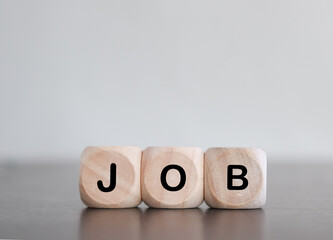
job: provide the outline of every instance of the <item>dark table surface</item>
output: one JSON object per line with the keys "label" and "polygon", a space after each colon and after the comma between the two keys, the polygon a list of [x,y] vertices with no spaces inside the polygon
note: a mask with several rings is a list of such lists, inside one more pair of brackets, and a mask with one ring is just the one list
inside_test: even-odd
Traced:
{"label": "dark table surface", "polygon": [[281,164],[273,163],[268,165],[268,174],[267,203],[263,209],[255,210],[226,210],[210,209],[204,203],[199,209],[173,210],[151,209],[142,204],[138,208],[109,210],[97,209],[88,209],[80,202],[78,187],[78,164],[0,164],[0,238],[19,239],[209,239],[314,239],[333,239],[333,165],[321,163],[285,163]]}

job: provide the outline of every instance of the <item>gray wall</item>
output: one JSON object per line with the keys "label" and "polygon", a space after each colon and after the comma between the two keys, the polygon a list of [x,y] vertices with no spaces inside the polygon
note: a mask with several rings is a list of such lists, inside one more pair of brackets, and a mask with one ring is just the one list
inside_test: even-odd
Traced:
{"label": "gray wall", "polygon": [[138,145],[142,147],[153,145],[199,146],[205,149],[212,146],[261,146],[274,159],[316,160],[333,158],[333,1],[288,0],[270,1],[265,0],[195,1],[168,0],[135,1],[0,1],[0,159],[43,160],[47,161],[65,158],[77,159],[85,145]]}

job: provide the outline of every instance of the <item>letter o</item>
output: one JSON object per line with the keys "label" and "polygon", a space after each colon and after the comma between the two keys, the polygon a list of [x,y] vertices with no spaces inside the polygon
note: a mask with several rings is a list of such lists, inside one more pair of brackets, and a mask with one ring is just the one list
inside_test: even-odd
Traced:
{"label": "letter o", "polygon": [[[181,166],[173,164],[167,166],[162,170],[160,179],[161,181],[162,186],[167,190],[170,191],[177,191],[181,190],[184,186],[186,182],[186,174],[184,170]],[[171,170],[172,169],[176,169],[180,174],[180,181],[178,185],[174,187],[169,186],[166,180],[166,176],[169,170]]]}

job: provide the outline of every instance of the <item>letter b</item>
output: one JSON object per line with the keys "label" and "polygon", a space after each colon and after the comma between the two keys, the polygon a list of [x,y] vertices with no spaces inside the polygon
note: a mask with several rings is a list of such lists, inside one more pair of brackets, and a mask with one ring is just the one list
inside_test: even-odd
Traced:
{"label": "letter b", "polygon": [[[230,190],[242,190],[246,189],[248,185],[248,181],[245,177],[247,173],[247,169],[245,166],[241,165],[228,165],[227,172],[227,188]],[[242,185],[236,186],[233,185],[233,179],[239,179],[243,181]],[[234,169],[238,169],[242,171],[243,172],[239,175],[233,175],[233,171]]]}

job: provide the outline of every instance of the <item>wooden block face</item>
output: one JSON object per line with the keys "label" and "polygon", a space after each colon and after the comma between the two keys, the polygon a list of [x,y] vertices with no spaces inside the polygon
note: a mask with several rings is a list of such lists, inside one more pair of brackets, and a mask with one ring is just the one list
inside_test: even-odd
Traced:
{"label": "wooden block face", "polygon": [[266,155],[264,151],[258,148],[209,148],[205,154],[205,201],[210,207],[217,208],[240,209],[260,208],[265,204],[266,198]]}
{"label": "wooden block face", "polygon": [[192,147],[149,147],[144,150],[142,161],[141,184],[143,202],[144,201],[149,207],[162,208],[189,208],[198,207],[203,201],[203,153],[200,148]]}
{"label": "wooden block face", "polygon": [[139,147],[127,146],[103,146],[99,147],[87,147],[83,152],[81,157],[79,186],[81,199],[88,207],[101,208],[121,208],[136,207],[141,201],[140,174],[141,158],[142,152]]}

